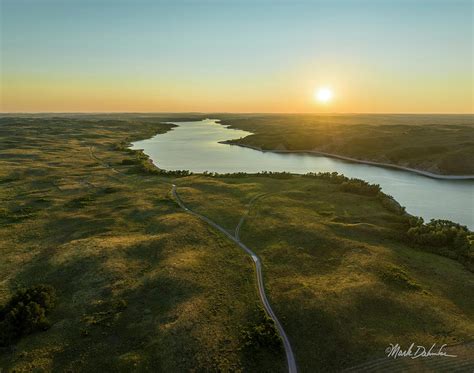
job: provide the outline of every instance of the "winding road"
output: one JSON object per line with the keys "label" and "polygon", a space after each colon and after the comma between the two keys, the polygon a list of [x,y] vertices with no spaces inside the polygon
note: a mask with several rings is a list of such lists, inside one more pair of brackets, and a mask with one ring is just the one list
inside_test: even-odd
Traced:
{"label": "winding road", "polygon": [[[267,196],[273,193],[265,193],[257,195],[251,199],[247,205],[247,212],[243,215],[238,224],[235,231],[235,236],[233,236],[225,229],[210,219],[203,215],[196,213],[184,205],[177,192],[177,188],[175,184],[172,184],[172,195],[181,208],[192,215],[204,221],[224,234],[228,238],[235,243],[247,253],[252,259],[254,263],[256,271],[259,296],[267,314],[273,321],[282,339],[283,344],[286,356],[287,364],[289,373],[297,373],[296,361],[288,338],[281,324],[275,314],[267,298],[265,291],[261,266],[261,262],[257,255],[244,244],[240,240],[240,230],[243,223],[248,214],[253,203],[259,198]],[[117,170],[106,162],[104,162],[95,155],[92,147],[89,147],[89,152],[91,157],[105,167],[115,172],[115,173],[124,174],[122,172]]]}
{"label": "winding road", "polygon": [[[178,195],[176,185],[172,184],[172,194],[179,206],[184,210],[194,216],[204,221],[224,234],[228,238],[235,243],[247,253],[252,259],[254,263],[257,277],[258,291],[259,295],[265,310],[269,317],[273,320],[278,331],[282,339],[286,355],[288,370],[291,373],[296,373],[297,371],[296,363],[290,342],[282,326],[271,307],[266,295],[264,285],[262,273],[261,262],[257,255],[244,244],[240,240],[239,236],[240,228],[247,214],[242,217],[236,229],[235,236],[233,236],[225,229],[207,217],[197,213],[186,207]],[[250,201],[249,206],[258,198],[264,195],[257,195]]]}

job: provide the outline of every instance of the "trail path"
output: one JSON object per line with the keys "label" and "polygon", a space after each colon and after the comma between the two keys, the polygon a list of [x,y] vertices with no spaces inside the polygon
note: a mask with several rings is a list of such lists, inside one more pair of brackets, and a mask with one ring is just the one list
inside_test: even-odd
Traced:
{"label": "trail path", "polygon": [[[176,185],[173,184],[172,191],[173,196],[182,209],[196,217],[204,221],[224,234],[228,238],[235,243],[247,253],[252,259],[255,265],[259,295],[265,310],[269,316],[273,320],[278,331],[282,339],[286,355],[288,370],[291,373],[296,373],[297,371],[296,363],[290,342],[281,324],[275,314],[267,298],[265,291],[262,273],[261,262],[257,255],[243,243],[239,239],[240,228],[247,214],[242,217],[236,229],[235,236],[233,236],[225,229],[210,219],[189,209],[182,201],[178,195]],[[260,197],[265,195],[257,195],[249,204],[249,208],[253,202]]]}

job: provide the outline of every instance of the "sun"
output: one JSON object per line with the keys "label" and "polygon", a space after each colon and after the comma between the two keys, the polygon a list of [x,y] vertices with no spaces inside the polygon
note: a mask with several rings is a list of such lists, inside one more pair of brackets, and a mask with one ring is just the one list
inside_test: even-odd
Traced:
{"label": "sun", "polygon": [[321,103],[326,103],[330,102],[333,98],[333,92],[330,88],[325,87],[319,88],[314,91],[314,99]]}

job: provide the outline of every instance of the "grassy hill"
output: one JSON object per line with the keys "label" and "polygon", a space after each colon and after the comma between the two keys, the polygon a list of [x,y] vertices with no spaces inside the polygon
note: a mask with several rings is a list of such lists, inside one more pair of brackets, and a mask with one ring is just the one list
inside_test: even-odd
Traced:
{"label": "grassy hill", "polygon": [[2,119],[0,130],[2,145],[0,152],[0,193],[2,204],[0,219],[0,304],[5,304],[17,289],[41,283],[52,285],[57,291],[57,304],[48,317],[53,327],[21,338],[14,347],[0,348],[0,367],[16,372],[47,371],[138,371],[239,370],[254,366],[262,370],[278,371],[284,369],[284,356],[261,350],[255,356],[244,352],[242,332],[260,321],[260,311],[251,261],[240,250],[204,224],[183,212],[171,198],[169,179],[126,172],[133,166],[121,166],[123,159],[132,159],[133,155],[114,150],[113,145],[130,136],[146,137],[169,128],[157,121],[83,120],[58,118],[53,120],[35,119]]}
{"label": "grassy hill", "polygon": [[[56,289],[56,305],[47,315],[52,327],[23,336],[12,346],[0,348],[0,368],[19,372],[42,371],[285,371],[284,354],[262,346],[248,346],[243,334],[261,324],[262,317],[251,259],[224,236],[179,208],[169,193],[174,182],[184,203],[233,232],[244,214],[249,213],[241,228],[241,239],[261,257],[269,299],[291,340],[301,372],[336,370],[383,357],[388,343],[463,343],[474,335],[474,275],[459,262],[411,247],[403,239],[407,229],[406,218],[384,204],[376,197],[351,193],[324,179],[285,175],[283,179],[273,176],[217,177],[194,175],[179,178],[150,173],[146,159],[137,159],[137,153],[124,150],[124,142],[169,130],[168,117],[84,117],[76,118],[0,118],[0,254],[0,304],[5,304],[19,288],[45,283]],[[250,209],[247,203],[259,194]]]}
{"label": "grassy hill", "polygon": [[208,179],[193,177],[180,181],[180,194],[185,202],[198,212],[210,217],[232,231],[238,223],[240,216],[253,196],[263,194],[251,207],[240,233],[243,242],[261,257],[270,300],[283,323],[291,341],[301,371],[336,371],[356,364],[362,361],[383,358],[385,349],[392,342],[408,347],[412,342],[429,346],[433,343],[452,344],[470,340],[474,334],[474,302],[470,295],[474,290],[474,274],[455,261],[410,247],[401,240],[407,228],[400,215],[386,209],[377,198],[344,192],[336,185],[323,180],[294,176],[283,180],[267,177],[224,178]]}
{"label": "grassy hill", "polygon": [[255,133],[242,139],[236,139],[231,143],[248,145],[268,150],[278,149],[295,150],[314,150],[364,160],[393,164],[431,172],[437,174],[466,175],[474,175],[474,119],[472,115],[328,115],[295,114],[285,115],[222,116],[222,124]]}

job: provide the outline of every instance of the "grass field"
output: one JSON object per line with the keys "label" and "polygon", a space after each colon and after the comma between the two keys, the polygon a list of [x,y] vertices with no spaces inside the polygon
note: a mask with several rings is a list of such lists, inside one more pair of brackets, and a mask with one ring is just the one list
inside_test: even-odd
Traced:
{"label": "grass field", "polygon": [[268,193],[256,201],[241,229],[241,239],[262,258],[264,274],[271,302],[282,321],[292,342],[300,370],[308,372],[324,370],[336,371],[365,360],[382,358],[386,347],[392,342],[406,346],[413,342],[426,345],[469,341],[474,333],[474,302],[470,295],[474,290],[474,276],[459,263],[439,256],[410,248],[399,240],[405,229],[399,215],[384,209],[376,198],[341,192],[336,185],[322,181],[295,176],[287,180],[259,177],[215,179],[211,180],[193,177],[181,181],[180,194],[185,202],[198,212],[210,217],[232,231],[247,203],[255,194]]}
{"label": "grass field", "polygon": [[314,150],[358,159],[398,165],[431,172],[437,174],[460,175],[474,175],[474,117],[470,115],[300,115],[274,115],[222,116],[222,123],[237,128],[255,133],[242,139],[237,139],[230,143],[249,145],[267,150]]}
{"label": "grass field", "polygon": [[[74,120],[59,118],[54,120],[3,119],[0,128],[2,138],[0,188],[2,203],[0,238],[1,259],[0,264],[0,303],[4,303],[18,287],[44,283],[54,285],[58,294],[58,305],[51,314],[52,329],[22,338],[15,347],[1,350],[0,367],[21,372],[39,371],[136,371],[237,370],[255,366],[262,370],[278,371],[284,367],[284,356],[269,354],[264,349],[253,356],[242,351],[241,331],[259,320],[260,312],[251,262],[242,252],[200,221],[182,212],[170,196],[170,179],[128,173],[133,166],[120,166],[122,160],[133,156],[112,149],[113,144],[128,137],[144,137],[169,128],[155,120],[136,122],[109,120]],[[108,166],[117,167],[118,173]]]}
{"label": "grass field", "polygon": [[296,176],[280,179],[272,177],[211,177],[196,175],[182,178],[144,173],[133,163],[137,156],[116,145],[169,130],[168,117],[114,117],[0,118],[0,197],[2,201],[0,213],[0,304],[5,303],[18,288],[44,282],[55,287],[59,301],[49,316],[52,328],[23,337],[14,347],[0,349],[0,367],[20,372],[41,371],[285,371],[284,355],[264,348],[247,349],[241,333],[260,322],[261,314],[252,263],[245,253],[203,222],[182,211],[171,197],[171,184],[176,183],[183,202],[233,232],[253,196],[262,195],[252,206],[241,230],[241,239],[261,257],[268,296],[291,341],[301,372],[334,371],[383,356],[388,343],[464,343],[474,336],[474,275],[458,262],[408,247],[400,239],[406,229],[404,218],[386,209],[377,198],[348,193],[325,180]]}

